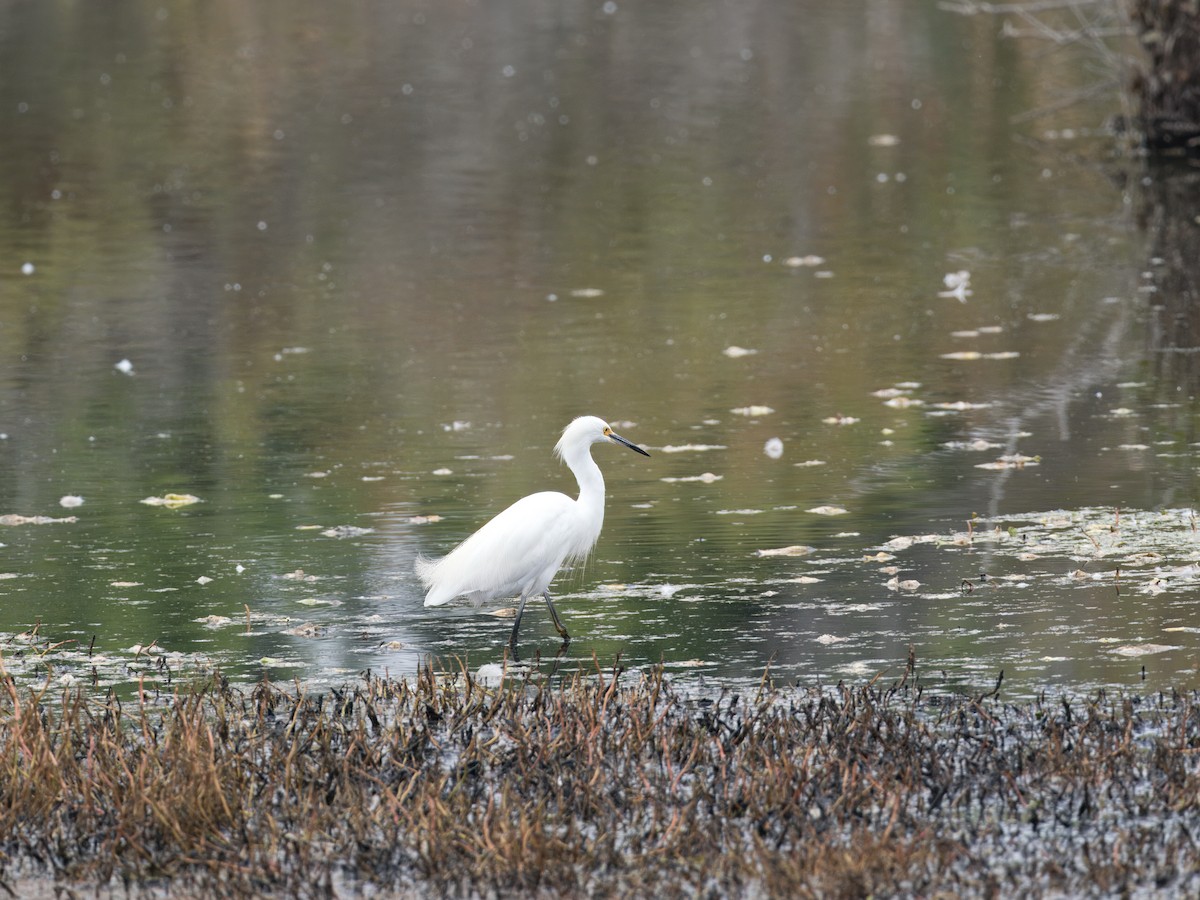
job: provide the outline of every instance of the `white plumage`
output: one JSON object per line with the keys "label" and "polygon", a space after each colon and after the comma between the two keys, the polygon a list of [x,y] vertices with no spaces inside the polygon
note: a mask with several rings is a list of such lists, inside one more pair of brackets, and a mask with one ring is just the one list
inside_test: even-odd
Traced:
{"label": "white plumage", "polygon": [[578,499],[549,490],[524,497],[505,509],[441,559],[418,558],[415,571],[428,589],[424,606],[440,606],[462,595],[477,605],[496,598],[521,597],[510,641],[515,655],[517,634],[527,598],[540,594],[544,597],[556,628],[566,643],[570,639],[555,610],[548,589],[555,575],[565,562],[580,562],[588,556],[602,531],[605,491],[603,476],[590,454],[591,444],[606,441],[620,444],[647,456],[647,452],[615,434],[605,421],[593,416],[583,416],[569,423],[554,450],[576,477],[579,487]]}

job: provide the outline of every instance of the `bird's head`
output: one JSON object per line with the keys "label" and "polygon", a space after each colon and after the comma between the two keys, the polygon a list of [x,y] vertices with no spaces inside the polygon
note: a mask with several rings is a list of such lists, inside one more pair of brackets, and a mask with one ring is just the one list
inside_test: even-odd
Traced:
{"label": "bird's head", "polygon": [[616,434],[604,420],[594,416],[582,416],[574,420],[567,426],[555,448],[556,455],[564,459],[572,450],[584,448],[598,442],[609,442],[622,445],[643,455],[650,456],[647,452],[633,443]]}

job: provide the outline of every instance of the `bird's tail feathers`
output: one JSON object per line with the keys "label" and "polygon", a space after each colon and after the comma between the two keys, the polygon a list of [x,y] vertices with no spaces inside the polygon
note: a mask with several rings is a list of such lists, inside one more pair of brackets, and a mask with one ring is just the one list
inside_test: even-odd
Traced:
{"label": "bird's tail feathers", "polygon": [[440,558],[434,558],[428,557],[419,553],[415,560],[414,569],[419,579],[427,586],[430,584]]}
{"label": "bird's tail feathers", "polygon": [[438,573],[439,565],[444,558],[430,558],[419,554],[415,561],[414,568],[417,575],[428,591],[424,601],[424,606],[428,607],[444,605],[456,597],[458,593],[444,583],[438,584]]}
{"label": "bird's tail feathers", "polygon": [[446,602],[449,598],[436,598],[436,582],[438,566],[442,559],[427,557],[423,555],[418,555],[414,564],[414,569],[419,579],[429,592],[425,600],[425,606],[438,605]]}

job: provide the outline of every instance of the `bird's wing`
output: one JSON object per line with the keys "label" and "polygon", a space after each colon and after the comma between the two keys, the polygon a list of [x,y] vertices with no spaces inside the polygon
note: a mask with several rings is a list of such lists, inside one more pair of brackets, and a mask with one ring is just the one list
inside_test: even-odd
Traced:
{"label": "bird's wing", "polygon": [[442,559],[418,563],[418,573],[429,589],[425,606],[441,605],[460,595],[470,595],[477,603],[496,597],[517,596],[544,578],[549,581],[574,543],[575,500],[556,492],[541,492],[524,497],[497,515]]}

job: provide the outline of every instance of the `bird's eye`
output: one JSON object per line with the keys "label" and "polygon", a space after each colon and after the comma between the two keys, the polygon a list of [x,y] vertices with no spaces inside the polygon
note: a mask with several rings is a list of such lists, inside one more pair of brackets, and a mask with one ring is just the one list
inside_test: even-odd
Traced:
{"label": "bird's eye", "polygon": [[606,427],[603,432],[604,436],[611,436],[612,433],[611,428]]}

